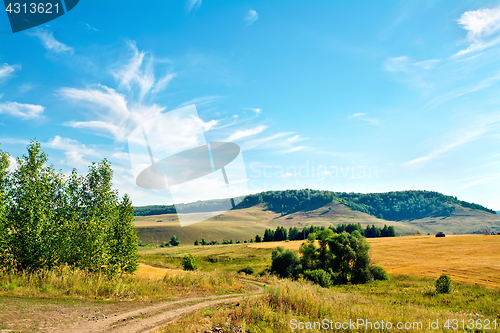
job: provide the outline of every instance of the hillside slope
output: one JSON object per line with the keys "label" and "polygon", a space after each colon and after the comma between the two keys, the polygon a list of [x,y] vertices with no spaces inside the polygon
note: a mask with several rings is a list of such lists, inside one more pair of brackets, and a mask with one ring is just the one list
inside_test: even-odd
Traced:
{"label": "hillside slope", "polygon": [[[136,216],[135,224],[140,238],[145,243],[158,243],[169,240],[172,235],[177,235],[184,244],[192,244],[196,239],[215,240],[220,242],[224,239],[229,239],[242,241],[254,238],[256,234],[262,235],[267,228],[274,229],[278,226],[303,228],[312,225],[328,227],[332,224],[349,223],[360,223],[363,227],[371,224],[382,228],[385,224],[394,226],[398,235],[406,235],[418,233],[433,234],[440,231],[450,234],[460,234],[481,233],[488,227],[500,228],[500,216],[481,206],[464,202],[435,192],[421,191],[406,191],[364,195],[304,190],[306,191],[278,191],[261,193],[247,197],[238,208],[228,211],[208,220],[181,228],[176,213],[141,216]],[[138,207],[140,213],[168,211],[172,213],[173,206]],[[201,210],[216,210],[219,200],[193,203]],[[384,219],[383,215],[399,218],[395,220]],[[408,216],[416,218],[400,218]]]}

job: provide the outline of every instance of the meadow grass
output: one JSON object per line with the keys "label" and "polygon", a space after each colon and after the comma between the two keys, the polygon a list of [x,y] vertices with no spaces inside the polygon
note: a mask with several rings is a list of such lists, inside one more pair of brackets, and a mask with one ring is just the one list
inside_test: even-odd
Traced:
{"label": "meadow grass", "polygon": [[[347,322],[362,319],[373,322],[390,322],[395,326],[399,323],[410,323],[412,328],[396,330],[402,332],[416,331],[417,325],[413,322],[422,323],[422,332],[441,332],[450,331],[443,327],[447,319],[468,320],[487,319],[500,321],[499,308],[499,292],[477,286],[458,285],[452,294],[437,295],[432,292],[434,280],[404,276],[392,276],[390,281],[382,281],[356,286],[339,286],[328,289],[322,288],[307,281],[275,280],[262,297],[256,298],[247,298],[239,303],[205,309],[189,315],[179,320],[175,325],[165,326],[159,332],[202,332],[218,327],[230,330],[246,332],[292,332],[292,320],[299,322],[320,322],[324,319],[335,322]],[[363,326],[336,330],[343,332],[359,332],[372,331]],[[429,321],[434,322],[439,321],[439,330],[428,329]],[[306,330],[310,332],[323,332],[318,324],[316,329]]]}
{"label": "meadow grass", "polygon": [[47,270],[41,270],[31,273],[4,269],[0,271],[0,296],[14,296],[92,299],[118,301],[119,300],[137,300],[141,301],[154,300],[171,300],[192,295],[224,294],[231,293],[241,293],[246,291],[248,286],[237,279],[235,273],[218,271],[210,272],[183,272],[172,274],[167,273],[163,278],[157,279],[148,277],[129,275],[121,277],[110,277],[100,273],[92,273],[81,269],[65,266]]}
{"label": "meadow grass", "polygon": [[181,259],[189,253],[197,257],[200,270],[205,271],[231,271],[236,272],[240,269],[247,266],[253,267],[256,272],[260,272],[267,268],[271,265],[271,258],[272,248],[266,248],[262,249],[250,247],[246,244],[231,244],[227,245],[185,246],[154,249],[141,249],[139,252],[139,259],[143,262],[151,265],[168,268],[181,268]]}

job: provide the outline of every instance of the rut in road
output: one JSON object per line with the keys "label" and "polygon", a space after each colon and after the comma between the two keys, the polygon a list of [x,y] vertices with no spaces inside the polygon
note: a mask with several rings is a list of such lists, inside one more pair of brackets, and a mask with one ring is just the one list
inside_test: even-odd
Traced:
{"label": "rut in road", "polygon": [[108,332],[119,333],[124,332],[128,333],[137,332],[152,332],[161,325],[166,325],[182,315],[194,311],[219,304],[240,301],[245,297],[254,297],[263,294],[265,285],[264,283],[243,279],[241,280],[251,285],[255,288],[252,292],[245,294],[235,294],[216,296],[210,296],[194,298],[190,298],[182,300],[162,303],[137,309],[111,317],[97,321],[81,321],[74,323],[67,327],[61,328],[63,332],[72,333],[81,333]]}

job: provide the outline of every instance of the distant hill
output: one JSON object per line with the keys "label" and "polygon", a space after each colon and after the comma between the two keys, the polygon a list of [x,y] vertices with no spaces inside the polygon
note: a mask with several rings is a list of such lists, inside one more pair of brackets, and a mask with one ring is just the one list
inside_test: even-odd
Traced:
{"label": "distant hill", "polygon": [[[243,209],[262,204],[269,210],[282,215],[286,215],[301,211],[313,210],[335,201],[343,204],[353,210],[359,211],[382,219],[396,221],[418,219],[429,217],[443,217],[450,216],[457,206],[494,214],[498,213],[481,205],[459,200],[455,197],[447,196],[437,192],[427,191],[398,191],[394,192],[362,194],[356,193],[346,193],[323,191],[305,189],[304,190],[270,191],[246,196],[243,200],[235,209]],[[207,200],[182,205],[189,207],[191,212],[205,212],[222,210],[224,200]],[[176,214],[174,205],[166,206],[155,205],[151,206],[136,207],[134,216],[144,216],[164,214]]]}
{"label": "distant hill", "polygon": [[[300,191],[271,191],[247,196],[236,208],[205,221],[181,228],[175,210],[175,206],[154,206],[136,207],[136,225],[138,233],[143,242],[152,243],[168,241],[173,234],[178,235],[183,243],[192,243],[195,239],[217,240],[221,242],[223,238],[243,241],[252,238],[257,234],[263,235],[265,229],[270,228],[274,229],[278,226],[302,228],[309,225],[323,226],[336,225],[342,223],[360,223],[364,226],[371,225],[382,227],[386,224],[394,226],[398,235],[406,235],[418,233],[431,234],[442,231],[448,234],[459,234],[482,233],[488,227],[500,228],[500,216],[494,211],[480,205],[461,201],[454,197],[446,196],[438,192],[422,191],[407,191],[367,194],[339,193],[310,190]],[[220,211],[222,200],[198,201],[190,204],[191,211]]]}

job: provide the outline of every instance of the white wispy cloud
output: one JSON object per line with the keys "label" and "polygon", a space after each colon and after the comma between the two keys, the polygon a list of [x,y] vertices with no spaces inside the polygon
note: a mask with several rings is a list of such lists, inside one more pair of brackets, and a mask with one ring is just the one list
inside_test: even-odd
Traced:
{"label": "white wispy cloud", "polygon": [[9,167],[9,171],[13,172],[16,168],[17,166],[17,162],[15,158],[11,156],[9,156],[9,163],[10,161]]}
{"label": "white wispy cloud", "polygon": [[487,49],[500,43],[500,37],[495,37],[500,31],[500,7],[496,8],[485,8],[473,11],[464,12],[457,21],[459,25],[461,25],[463,29],[467,30],[466,40],[470,45],[465,49],[461,50],[451,57],[457,57],[462,55]]}
{"label": "white wispy cloud", "polygon": [[289,153],[299,151],[309,147],[303,146],[296,146],[296,143],[302,141],[306,140],[309,138],[304,138],[292,132],[281,132],[270,136],[252,139],[246,141],[241,144],[243,150],[268,150],[272,151],[276,153]]}
{"label": "white wispy cloud", "polygon": [[184,102],[177,106],[177,108],[179,108],[190,105],[195,104],[199,106],[214,102],[215,101],[221,98],[220,96],[206,96],[202,97],[194,98],[185,102]]}
{"label": "white wispy cloud", "polygon": [[370,118],[365,117],[368,115],[365,113],[355,113],[347,117],[350,119],[355,118],[372,124],[377,125],[381,122],[378,119]]}
{"label": "white wispy cloud", "polygon": [[98,32],[99,30],[92,26],[87,23],[85,23],[85,25],[88,30],[92,30],[93,31]]}
{"label": "white wispy cloud", "polygon": [[357,117],[365,116],[367,114],[363,113],[355,113],[353,114],[349,116],[348,115],[348,119],[354,118]]}
{"label": "white wispy cloud", "polygon": [[71,47],[55,39],[53,33],[42,29],[38,29],[28,33],[30,35],[38,37],[42,43],[42,44],[48,51],[61,54],[62,53],[66,53],[73,54],[75,50]]}
{"label": "white wispy cloud", "polygon": [[17,117],[24,119],[34,119],[41,118],[43,113],[45,109],[43,106],[30,104],[23,104],[15,102],[6,102],[4,103],[0,103],[0,114],[8,114],[12,116]]}
{"label": "white wispy cloud", "polygon": [[390,57],[385,60],[382,69],[393,74],[396,80],[416,86],[424,86],[428,84],[424,79],[431,69],[435,68],[440,63],[440,59],[430,59],[422,61],[415,61],[407,56],[402,56],[398,57]]}
{"label": "white wispy cloud", "polygon": [[259,16],[257,12],[256,11],[252,9],[253,10],[249,10],[246,17],[244,19],[247,23],[247,25],[251,25],[252,24],[257,20],[258,20]]}
{"label": "white wispy cloud", "polygon": [[489,184],[497,180],[500,180],[500,173],[496,173],[498,174],[489,175],[486,177],[481,178],[472,182],[466,184],[460,188],[460,190],[484,184]]}
{"label": "white wispy cloud", "polygon": [[89,87],[81,89],[73,88],[65,88],[59,89],[59,94],[64,98],[92,111],[92,119],[66,122],[66,126],[93,131],[100,135],[110,136],[117,141],[124,141],[129,133],[137,126],[159,115],[164,111],[165,107],[154,104],[145,104],[143,101],[146,96],[152,97],[166,88],[168,84],[177,74],[170,72],[156,81],[153,68],[154,58],[143,51],[139,51],[134,41],[130,41],[126,43],[131,52],[130,57],[125,61],[114,65],[114,69],[109,70],[118,83],[118,91],[107,86],[98,84],[94,87]]}
{"label": "white wispy cloud", "polygon": [[431,101],[426,104],[425,107],[434,107],[439,105],[450,100],[472,93],[485,89],[491,86],[495,83],[500,80],[500,72],[494,76],[490,77],[483,80],[473,86],[466,87],[462,87],[449,92],[445,94],[434,97]]}
{"label": "white wispy cloud", "polygon": [[295,152],[302,150],[306,148],[305,146],[296,146],[298,147],[294,147],[282,150],[277,153],[285,154]]}
{"label": "white wispy cloud", "polygon": [[60,95],[67,99],[81,104],[93,110],[98,119],[87,121],[71,121],[64,124],[76,128],[93,130],[99,133],[111,135],[116,141],[124,141],[128,133],[139,124],[152,118],[160,114],[166,108],[155,105],[147,106],[139,104],[132,104],[129,106],[125,96],[106,86],[99,86],[100,89],[86,89],[64,88],[59,90]]}
{"label": "white wispy cloud", "polygon": [[168,84],[176,75],[175,73],[170,73],[161,78],[155,85],[152,91],[152,93],[156,93],[161,91],[165,89]]}
{"label": "white wispy cloud", "polygon": [[8,77],[12,75],[16,70],[21,69],[21,66],[19,65],[12,65],[12,66],[6,63],[5,63],[0,66],[0,80]]}
{"label": "white wispy cloud", "polygon": [[242,110],[249,110],[255,112],[258,116],[262,111],[262,109],[258,108],[242,108]]}
{"label": "white wispy cloud", "polygon": [[443,145],[433,150],[427,154],[402,164],[408,166],[415,165],[434,160],[443,157],[446,153],[463,145],[481,138],[488,133],[499,131],[498,123],[500,122],[500,117],[489,117],[491,118],[480,119],[476,125],[466,130],[460,130],[460,135],[456,135],[456,139]]}
{"label": "white wispy cloud", "polygon": [[188,0],[187,3],[187,8],[188,12],[191,12],[193,10],[198,10],[202,3],[202,0]]}
{"label": "white wispy cloud", "polygon": [[117,80],[121,88],[125,88],[130,91],[132,90],[132,85],[136,83],[139,87],[139,99],[142,100],[147,93],[155,86],[155,79],[152,66],[153,60],[152,56],[145,60],[146,52],[142,51],[140,53],[136,46],[135,42],[129,41],[128,44],[132,51],[132,56],[128,63],[112,73]]}
{"label": "white wispy cloud", "polygon": [[94,149],[88,147],[84,144],[72,139],[68,138],[64,138],[60,136],[56,136],[45,145],[50,148],[63,151],[65,155],[66,159],[63,163],[68,165],[74,168],[85,168],[91,163],[87,160],[83,158],[86,156],[96,156],[98,155]]}
{"label": "white wispy cloud", "polygon": [[240,139],[255,135],[260,133],[266,129],[267,127],[263,125],[256,126],[258,127],[247,129],[240,129],[236,131],[227,138],[226,141],[232,142]]}

